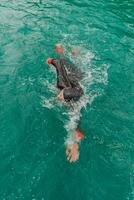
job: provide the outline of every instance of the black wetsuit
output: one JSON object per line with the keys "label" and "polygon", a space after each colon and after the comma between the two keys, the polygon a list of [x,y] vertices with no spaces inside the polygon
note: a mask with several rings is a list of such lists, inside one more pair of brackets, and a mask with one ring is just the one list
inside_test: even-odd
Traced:
{"label": "black wetsuit", "polygon": [[52,65],[55,66],[57,73],[57,87],[61,90],[63,90],[64,99],[67,101],[72,101],[70,100],[77,101],[78,101],[83,94],[83,90],[80,85],[78,81],[82,79],[83,78],[83,74],[80,69],[76,68],[75,66],[71,64],[62,56],[62,58],[60,59],[53,59],[52,61]]}

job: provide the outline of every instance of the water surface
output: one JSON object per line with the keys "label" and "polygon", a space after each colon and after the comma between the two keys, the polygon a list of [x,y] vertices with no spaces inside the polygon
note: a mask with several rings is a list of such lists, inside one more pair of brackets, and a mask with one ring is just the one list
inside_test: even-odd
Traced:
{"label": "water surface", "polygon": [[[0,161],[0,200],[7,200],[23,199],[28,200],[70,200],[74,199],[81,200],[134,200],[134,139],[133,135],[134,125],[133,87],[134,73],[134,1],[130,0],[120,1],[110,0],[90,1],[86,0],[80,1],[73,0],[63,1],[27,0],[23,1],[17,0],[1,0],[0,5],[0,122]],[[82,83],[85,89],[85,95],[79,105],[77,110],[73,112],[67,107],[61,104],[54,99],[57,93],[55,86],[56,77],[55,71],[43,62],[49,57],[58,57],[54,51],[54,45],[58,42],[63,44],[66,49],[66,56],[71,60],[70,50],[72,46],[76,46],[80,49],[80,53],[76,59],[72,61],[80,66],[82,70],[86,72],[86,77]],[[80,117],[80,126],[85,135],[85,139],[81,145],[81,152],[79,161],[75,164],[71,164],[66,161],[64,144],[66,136],[74,128],[79,117]]]}

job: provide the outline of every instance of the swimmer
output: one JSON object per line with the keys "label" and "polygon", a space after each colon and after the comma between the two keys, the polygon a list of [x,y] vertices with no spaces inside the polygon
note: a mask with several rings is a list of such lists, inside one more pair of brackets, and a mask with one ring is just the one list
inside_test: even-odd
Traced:
{"label": "swimmer", "polygon": [[[50,64],[54,66],[56,70],[57,74],[57,87],[60,91],[60,92],[57,97],[58,100],[65,101],[69,103],[73,102],[77,102],[84,93],[79,81],[83,79],[84,73],[82,73],[80,69],[76,68],[75,65],[69,63],[66,59],[64,54],[62,45],[61,44],[57,44],[55,48],[57,53],[60,55],[60,59],[50,58],[47,59],[47,64]],[[82,133],[79,129],[76,129],[75,131],[67,141],[66,144],[66,151],[67,159],[71,162],[75,162],[79,157],[79,146],[80,142],[83,138],[84,137]],[[77,54],[77,52],[73,52],[73,55],[76,56]]]}

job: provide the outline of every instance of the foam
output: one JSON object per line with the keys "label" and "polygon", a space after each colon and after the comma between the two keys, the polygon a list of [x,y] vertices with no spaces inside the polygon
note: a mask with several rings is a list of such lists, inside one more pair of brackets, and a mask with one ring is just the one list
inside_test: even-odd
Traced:
{"label": "foam", "polygon": [[51,100],[47,99],[46,99],[42,97],[42,106],[47,108],[52,109],[54,106],[53,102]]}

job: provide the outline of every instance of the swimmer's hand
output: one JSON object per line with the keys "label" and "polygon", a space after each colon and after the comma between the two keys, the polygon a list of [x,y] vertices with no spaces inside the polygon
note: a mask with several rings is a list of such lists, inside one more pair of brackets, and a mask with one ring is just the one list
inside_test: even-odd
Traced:
{"label": "swimmer's hand", "polygon": [[78,160],[79,158],[79,144],[76,142],[72,144],[67,144],[66,150],[67,160],[71,161],[69,162],[74,162]]}
{"label": "swimmer's hand", "polygon": [[64,97],[63,90],[61,90],[61,91],[57,97],[55,98],[62,101],[64,101]]}
{"label": "swimmer's hand", "polygon": [[64,51],[62,44],[56,44],[55,47],[56,52],[59,53],[63,53],[63,49]]}

